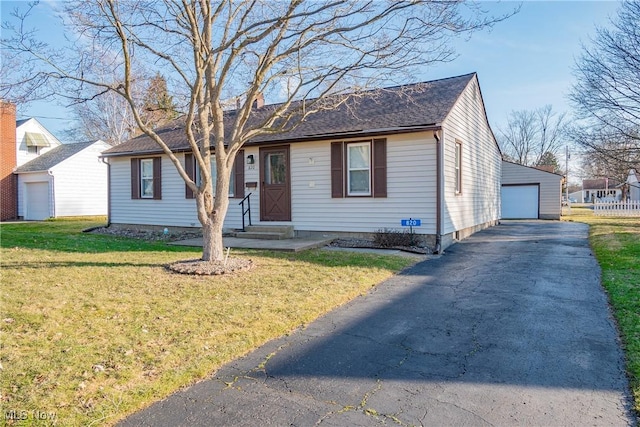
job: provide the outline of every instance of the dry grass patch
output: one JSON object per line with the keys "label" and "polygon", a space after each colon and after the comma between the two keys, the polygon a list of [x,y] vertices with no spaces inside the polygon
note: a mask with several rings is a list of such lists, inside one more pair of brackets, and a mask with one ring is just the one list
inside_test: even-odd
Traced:
{"label": "dry grass patch", "polygon": [[2,294],[0,359],[2,363],[1,400],[4,411],[26,411],[31,422],[34,411],[56,413],[57,425],[76,426],[111,424],[138,409],[212,373],[224,363],[244,354],[271,339],[283,335],[363,293],[412,262],[405,258],[317,250],[299,254],[232,251],[232,255],[252,260],[254,267],[249,271],[223,276],[194,276],[175,274],[164,268],[166,264],[200,256],[192,250],[107,236],[80,234],[85,222],[2,225]]}

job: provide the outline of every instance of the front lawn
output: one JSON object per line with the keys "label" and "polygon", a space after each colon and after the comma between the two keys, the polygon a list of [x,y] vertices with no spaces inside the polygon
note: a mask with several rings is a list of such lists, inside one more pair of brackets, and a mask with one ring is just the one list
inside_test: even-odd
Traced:
{"label": "front lawn", "polygon": [[613,311],[618,324],[627,361],[627,368],[635,401],[635,410],[640,414],[640,218],[606,217],[594,216],[592,210],[585,208],[572,208],[571,215],[563,217],[564,220],[580,222],[584,222],[590,225],[590,243],[602,270],[602,283],[608,294]]}
{"label": "front lawn", "polygon": [[99,225],[96,221],[58,220],[41,223],[3,224],[1,230],[2,293],[0,349],[1,389],[0,401],[7,425],[62,425],[67,426],[108,425],[178,389],[210,375],[223,364],[248,352],[269,340],[287,333],[363,293],[413,262],[407,258],[317,250],[297,254],[232,250],[231,255],[252,258],[255,269],[235,275],[200,277],[173,274],[164,269],[163,265],[178,260],[198,258],[201,253],[191,248],[168,246],[163,242],[151,242],[80,232],[83,228]]}

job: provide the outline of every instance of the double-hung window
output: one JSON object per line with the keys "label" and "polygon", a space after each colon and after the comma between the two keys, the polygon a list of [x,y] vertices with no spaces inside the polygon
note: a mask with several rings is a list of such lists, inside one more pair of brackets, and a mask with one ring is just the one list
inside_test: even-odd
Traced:
{"label": "double-hung window", "polygon": [[350,143],[346,144],[347,150],[347,194],[350,196],[371,196],[371,142],[359,142],[357,143]]}
{"label": "double-hung window", "polygon": [[331,142],[331,198],[356,197],[366,197],[383,198],[387,197],[387,140],[382,138],[364,141],[344,142]]}
{"label": "double-hung window", "polygon": [[161,199],[162,186],[161,185],[161,157],[154,157],[152,158],[135,158],[131,159],[131,195],[132,199]]}
{"label": "double-hung window", "polygon": [[140,198],[153,198],[154,194],[153,181],[154,177],[153,170],[153,159],[140,159]]}

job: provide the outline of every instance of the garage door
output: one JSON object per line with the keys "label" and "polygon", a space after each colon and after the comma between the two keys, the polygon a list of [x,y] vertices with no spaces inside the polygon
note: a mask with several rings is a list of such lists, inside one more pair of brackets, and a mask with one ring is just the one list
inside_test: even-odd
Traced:
{"label": "garage door", "polygon": [[49,208],[49,182],[36,182],[34,183],[27,183],[25,187],[25,201],[26,205],[25,220],[43,220],[50,217]]}
{"label": "garage door", "polygon": [[514,186],[503,186],[501,191],[502,201],[502,219],[537,219],[539,208],[539,185],[516,185]]}

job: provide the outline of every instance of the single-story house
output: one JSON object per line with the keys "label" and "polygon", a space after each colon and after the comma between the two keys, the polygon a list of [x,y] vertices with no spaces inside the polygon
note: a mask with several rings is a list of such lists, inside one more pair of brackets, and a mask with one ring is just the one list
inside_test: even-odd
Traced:
{"label": "single-story house", "polygon": [[100,158],[101,153],[112,146],[107,143],[99,140],[85,143],[61,144],[17,168],[15,172],[18,177],[18,216],[27,220],[41,220],[53,217],[107,215],[108,211],[108,167]]}
{"label": "single-story house", "polygon": [[[232,176],[231,201],[224,225],[226,229],[242,229],[243,215],[239,201],[250,195],[253,225],[290,225],[298,236],[317,234],[331,236],[350,234],[369,234],[386,229],[402,230],[401,219],[414,219],[413,231],[435,250],[440,250],[480,229],[496,224],[500,217],[501,152],[488,122],[477,75],[471,74],[369,92],[335,109],[314,114],[294,129],[286,133],[263,135],[248,142],[239,156]],[[110,167],[110,225],[143,225],[165,227],[199,227],[194,199],[166,155],[149,137],[142,135],[105,151],[103,155]],[[184,127],[179,120],[157,130],[174,152],[178,152],[189,169],[193,158],[184,136]],[[269,109],[269,105],[256,104],[251,120],[259,120]],[[234,110],[224,113],[228,124],[235,114]]]}
{"label": "single-story house", "polygon": [[562,175],[536,168],[524,166],[503,160],[502,168],[501,207],[502,219],[560,219],[561,211]]}
{"label": "single-story house", "polygon": [[597,200],[617,201],[621,199],[622,195],[622,189],[619,182],[613,179],[605,178],[597,178],[595,179],[583,179],[582,186],[581,197],[576,197],[579,203],[592,203]]}

